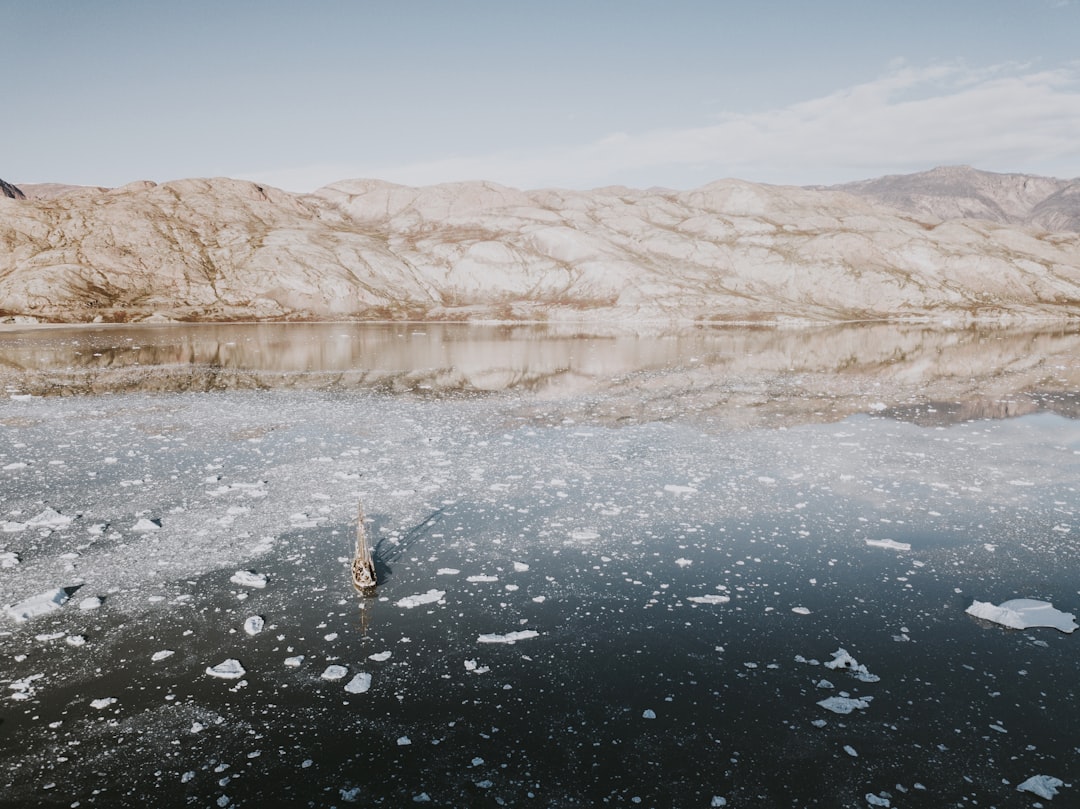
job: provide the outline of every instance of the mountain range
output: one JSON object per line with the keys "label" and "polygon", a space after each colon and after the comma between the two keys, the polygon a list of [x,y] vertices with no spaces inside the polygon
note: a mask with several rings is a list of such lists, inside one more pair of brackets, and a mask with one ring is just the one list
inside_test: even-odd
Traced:
{"label": "mountain range", "polygon": [[956,321],[1080,318],[1080,182],[951,167],[825,188],[778,186],[726,179],[686,191],[623,188],[518,190],[483,181],[414,188],[373,180],[345,180],[304,195],[228,178],[135,183],[114,189],[50,185],[0,185],[0,321],[72,321],[357,319],[754,323],[919,320]]}

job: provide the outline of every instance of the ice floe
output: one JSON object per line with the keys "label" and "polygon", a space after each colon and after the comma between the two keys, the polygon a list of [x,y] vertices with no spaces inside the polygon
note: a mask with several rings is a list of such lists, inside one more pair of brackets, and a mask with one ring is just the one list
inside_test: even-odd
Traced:
{"label": "ice floe", "polygon": [[13,552],[4,552],[0,554],[0,568],[11,568],[17,566],[20,562],[19,556]]}
{"label": "ice floe", "polygon": [[246,671],[238,660],[234,659],[228,659],[212,667],[206,667],[205,673],[210,676],[222,679],[239,679],[245,675]]}
{"label": "ice floe", "polygon": [[845,649],[840,648],[833,653],[833,660],[824,663],[825,667],[834,670],[844,670],[860,681],[868,683],[878,682],[881,678],[876,675],[871,674],[864,665],[859,664]]}
{"label": "ice floe", "polygon": [[249,570],[241,570],[234,573],[230,580],[231,582],[245,587],[256,588],[265,588],[267,581],[266,575]]}
{"label": "ice floe", "polygon": [[396,602],[396,606],[408,609],[432,603],[439,603],[445,595],[445,591],[435,589],[431,589],[425,593],[405,597]]}
{"label": "ice floe", "polygon": [[387,660],[392,656],[392,652],[388,651],[383,651],[385,652],[375,653],[368,656],[368,659],[378,662],[383,662]]}
{"label": "ice floe", "polygon": [[244,625],[244,631],[249,635],[253,636],[262,632],[265,625],[265,621],[261,616],[255,615],[246,619]]}
{"label": "ice floe", "polygon": [[73,518],[62,514],[51,508],[47,508],[29,520],[25,525],[35,528],[64,528],[71,524]]}
{"label": "ice floe", "polygon": [[323,679],[334,682],[341,680],[348,674],[348,669],[342,665],[332,664],[327,666],[320,676]]}
{"label": "ice floe", "polygon": [[367,692],[371,688],[372,677],[369,673],[363,672],[359,672],[346,684],[344,688],[347,693],[359,694]]}
{"label": "ice floe", "polygon": [[968,614],[1012,629],[1045,628],[1054,628],[1069,634],[1078,628],[1074,614],[1057,610],[1048,602],[1032,599],[1015,599],[1004,602],[998,606],[988,602],[973,601],[972,605],[964,611]]}
{"label": "ice floe", "polygon": [[15,604],[6,607],[5,611],[8,616],[17,622],[25,622],[37,617],[60,609],[69,599],[68,594],[64,588],[57,588],[28,598]]}
{"label": "ice floe", "polygon": [[539,636],[539,632],[532,630],[521,630],[503,634],[483,634],[479,636],[477,642],[482,643],[494,644],[499,643],[512,644],[518,641],[534,638]]}
{"label": "ice floe", "polygon": [[688,601],[701,604],[722,604],[730,602],[730,597],[728,596],[716,594],[710,594],[702,596],[696,596],[687,598]]}
{"label": "ice floe", "polygon": [[103,601],[100,597],[94,596],[93,596],[82,599],[79,603],[79,609],[85,611],[97,609],[102,606]]}
{"label": "ice floe", "polygon": [[107,698],[96,699],[91,701],[90,706],[95,709],[103,709],[117,702],[117,699],[112,697],[105,697]]}
{"label": "ice floe", "polygon": [[899,542],[892,539],[866,539],[865,542],[867,546],[903,551],[907,551],[911,550],[911,544]]}
{"label": "ice floe", "polygon": [[1017,791],[1025,792],[1029,792],[1047,800],[1053,799],[1057,795],[1058,789],[1064,785],[1063,780],[1047,775],[1033,775],[1017,786]]}
{"label": "ice floe", "polygon": [[170,657],[175,654],[174,650],[161,650],[154,653],[151,657],[152,662],[159,662]]}
{"label": "ice floe", "polygon": [[872,697],[868,696],[860,698],[856,698],[840,696],[833,696],[817,702],[816,704],[834,713],[844,715],[852,713],[856,709],[861,710],[869,707]]}

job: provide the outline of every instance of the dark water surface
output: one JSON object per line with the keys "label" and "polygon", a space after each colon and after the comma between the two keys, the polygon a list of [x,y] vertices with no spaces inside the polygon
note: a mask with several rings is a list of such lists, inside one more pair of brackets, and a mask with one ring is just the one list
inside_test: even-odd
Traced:
{"label": "dark water surface", "polygon": [[[73,596],[61,609],[22,624],[0,616],[0,806],[91,806],[708,806],[853,807],[1032,806],[1040,799],[1015,787],[1036,774],[1077,781],[1077,637],[1050,629],[1008,630],[965,615],[970,602],[1039,598],[1077,612],[1080,353],[1075,332],[941,332],[887,327],[806,331],[698,331],[655,335],[421,325],[373,327],[336,325],[13,330],[0,334],[5,399],[0,400],[0,550],[19,561],[0,569],[0,604],[66,586]],[[358,597],[346,578],[358,499],[366,509],[382,582],[374,599]],[[843,647],[879,679],[872,683],[824,666]],[[864,708],[838,716],[817,703],[840,693],[869,700]],[[240,680],[213,679],[205,670],[231,657],[247,670]],[[231,582],[239,569],[266,574],[265,589]],[[372,675],[366,694],[344,690],[359,671]],[[47,507],[72,520],[34,525]],[[514,643],[483,643],[481,637],[529,633]],[[253,637],[242,628],[256,614],[267,626]],[[329,664],[348,669],[338,682],[321,678]],[[439,599],[411,608],[409,598],[435,590]],[[1066,785],[1053,804],[1069,805],[1077,789]]]}

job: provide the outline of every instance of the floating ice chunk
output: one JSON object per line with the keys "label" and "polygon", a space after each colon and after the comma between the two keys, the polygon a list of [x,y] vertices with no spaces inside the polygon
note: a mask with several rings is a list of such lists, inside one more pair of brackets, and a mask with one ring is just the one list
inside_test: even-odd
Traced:
{"label": "floating ice chunk", "polygon": [[494,582],[498,581],[498,577],[493,575],[473,575],[467,577],[465,581],[474,583],[481,582]]}
{"label": "floating ice chunk", "polygon": [[253,636],[262,632],[265,624],[264,619],[260,616],[256,615],[247,618],[244,624],[244,630],[248,635]]}
{"label": "floating ice chunk", "polygon": [[1063,780],[1047,775],[1034,775],[1018,785],[1017,791],[1033,793],[1039,797],[1049,800],[1054,798],[1057,794],[1059,788],[1064,785]]}
{"label": "floating ice chunk", "polygon": [[411,739],[407,736],[402,736],[397,739],[397,746],[407,746],[412,744]]}
{"label": "floating ice chunk", "polygon": [[869,673],[865,665],[860,665],[845,649],[841,648],[833,653],[833,660],[824,663],[825,667],[834,670],[846,670],[857,679],[863,682],[870,683],[878,682],[881,677]]}
{"label": "floating ice chunk", "polygon": [[96,699],[90,702],[91,708],[99,709],[103,709],[117,702],[117,699],[112,697],[108,697],[106,698]]}
{"label": "floating ice chunk", "polygon": [[10,699],[17,701],[23,701],[31,699],[35,694],[36,690],[34,686],[35,682],[44,678],[44,674],[39,673],[11,682],[7,687],[15,693],[10,695]]}
{"label": "floating ice chunk", "polygon": [[301,666],[305,657],[304,655],[298,655],[285,658],[284,665],[291,668],[295,668]]}
{"label": "floating ice chunk", "polygon": [[904,543],[896,541],[892,539],[865,539],[866,546],[877,547],[901,551],[910,551],[912,546],[908,543]]}
{"label": "floating ice chunk", "polygon": [[573,540],[584,541],[599,539],[599,534],[594,531],[585,529],[573,530],[570,535]]}
{"label": "floating ice chunk", "polygon": [[82,599],[79,603],[79,610],[93,610],[102,606],[103,602],[101,598],[96,596],[93,596]]}
{"label": "floating ice chunk", "polygon": [[674,484],[668,484],[664,486],[664,491],[672,494],[689,496],[697,493],[698,490],[694,487]]}
{"label": "floating ice chunk", "polygon": [[521,630],[500,635],[498,634],[483,634],[479,636],[477,642],[482,643],[499,643],[512,644],[520,640],[531,639],[539,636],[539,632],[532,630]]}
{"label": "floating ice chunk", "polygon": [[64,588],[57,588],[28,598],[5,608],[6,614],[17,622],[25,622],[31,619],[60,609],[69,597]]}
{"label": "floating ice chunk", "polygon": [[383,662],[387,660],[392,656],[392,652],[388,651],[384,651],[379,653],[371,654],[368,659],[378,662]]}
{"label": "floating ice chunk", "polygon": [[372,677],[369,673],[363,672],[359,672],[344,687],[345,691],[354,694],[359,694],[367,692],[371,688]]}
{"label": "floating ice chunk", "polygon": [[27,526],[38,528],[62,528],[68,526],[73,521],[72,517],[63,515],[50,507],[45,509],[27,522]]}
{"label": "floating ice chunk", "polygon": [[74,647],[80,647],[86,645],[86,638],[82,635],[69,635],[66,639],[67,644]]}
{"label": "floating ice chunk", "polygon": [[170,657],[175,654],[174,650],[161,650],[154,653],[151,657],[152,662],[159,662]]}
{"label": "floating ice chunk", "polygon": [[408,609],[432,603],[440,603],[445,595],[445,591],[435,589],[431,589],[425,593],[405,597],[396,602],[396,606]]}
{"label": "floating ice chunk", "polygon": [[727,806],[727,802],[725,797],[719,796],[713,796],[710,803],[710,807],[723,807]]}
{"label": "floating ice chunk", "polygon": [[515,561],[513,564],[514,572],[527,572],[530,568],[529,564]]}
{"label": "floating ice chunk", "polygon": [[844,745],[843,749],[845,753],[854,758],[858,758],[858,753],[852,746],[848,745]]}
{"label": "floating ice chunk", "polygon": [[791,608],[791,612],[801,615],[808,615],[812,613],[808,608],[800,606]]}
{"label": "floating ice chunk", "polygon": [[7,533],[14,533],[24,531],[27,527],[27,523],[8,521],[0,521],[0,531]]}
{"label": "floating ice chunk", "polygon": [[867,803],[871,806],[888,808],[891,807],[891,802],[889,798],[883,795],[875,795],[872,793],[868,793],[864,796]]}
{"label": "floating ice chunk", "polygon": [[265,588],[267,580],[265,574],[261,574],[250,570],[239,570],[230,579],[231,582],[245,587],[258,588]]}
{"label": "floating ice chunk", "polygon": [[0,553],[0,568],[11,568],[17,566],[20,562],[19,556],[13,552]]}
{"label": "floating ice chunk", "polygon": [[703,604],[722,604],[730,602],[730,597],[725,595],[713,594],[707,594],[709,595],[690,597],[687,600],[691,602]]}
{"label": "floating ice chunk", "polygon": [[684,558],[679,558],[675,560],[675,564],[681,567],[688,567],[693,564],[692,560]]}
{"label": "floating ice chunk", "polygon": [[816,704],[832,712],[843,715],[849,714],[857,709],[861,710],[868,707],[873,697],[853,698],[849,697],[833,696],[817,702]]}
{"label": "floating ice chunk", "polygon": [[491,669],[486,666],[479,666],[476,661],[471,659],[464,661],[464,665],[467,671],[478,675],[488,673]]}
{"label": "floating ice chunk", "polygon": [[1069,634],[1078,628],[1074,614],[1058,611],[1050,603],[1033,599],[1015,599],[1004,602],[999,606],[976,600],[965,611],[968,615],[1015,629],[1022,629],[1043,627],[1054,628]]}
{"label": "floating ice chunk", "polygon": [[238,660],[234,659],[228,659],[212,667],[207,667],[205,671],[207,675],[217,678],[224,679],[238,679],[242,677],[247,673]]}
{"label": "floating ice chunk", "polygon": [[416,803],[426,803],[431,801],[430,795],[426,792],[422,792],[412,797],[412,801]]}
{"label": "floating ice chunk", "polygon": [[444,575],[446,576],[459,575],[461,571],[459,569],[451,568],[440,568],[436,573],[436,575]]}
{"label": "floating ice chunk", "polygon": [[42,642],[46,642],[64,637],[66,633],[62,631],[59,632],[39,634],[35,636],[35,640]]}
{"label": "floating ice chunk", "polygon": [[645,709],[642,714],[642,718],[647,719],[656,719],[656,713],[651,709]]}
{"label": "floating ice chunk", "polygon": [[27,468],[29,464],[25,462],[13,462],[7,464],[2,467],[4,471],[12,471]]}
{"label": "floating ice chunk", "polygon": [[333,682],[343,679],[348,673],[347,668],[340,665],[332,664],[327,666],[321,675],[321,678]]}
{"label": "floating ice chunk", "polygon": [[138,532],[151,532],[160,530],[162,526],[161,519],[155,519],[141,518],[133,525],[131,530]]}

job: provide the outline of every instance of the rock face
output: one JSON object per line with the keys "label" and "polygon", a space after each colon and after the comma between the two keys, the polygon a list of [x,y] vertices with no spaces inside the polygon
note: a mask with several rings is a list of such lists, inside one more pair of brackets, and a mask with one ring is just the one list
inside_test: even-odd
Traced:
{"label": "rock face", "polygon": [[0,180],[0,196],[1,196],[11,199],[26,199],[24,192],[17,187],[1,179]]}
{"label": "rock face", "polygon": [[[371,318],[759,322],[805,319],[819,321],[893,318],[1080,317],[1080,240],[1075,233],[1055,233],[983,219],[951,219],[880,203],[869,192],[768,186],[728,179],[686,192],[621,188],[521,191],[482,181],[413,188],[369,180],[343,181],[303,196],[228,178],[133,184],[115,190],[75,189],[50,198],[0,201],[0,316],[59,320]],[[1061,181],[1027,177],[1029,187],[1004,179],[1008,193],[987,198],[1009,217],[1039,209],[1047,220],[1068,223],[1077,190]],[[974,212],[944,194],[943,208]]]}
{"label": "rock face", "polygon": [[1080,179],[1071,181],[1020,174],[1001,174],[981,171],[965,166],[937,168],[927,172],[908,175],[890,176],[832,187],[833,189],[855,194],[912,213],[944,221],[961,218],[972,218],[1004,224],[1026,225],[1050,231],[1080,231]]}

